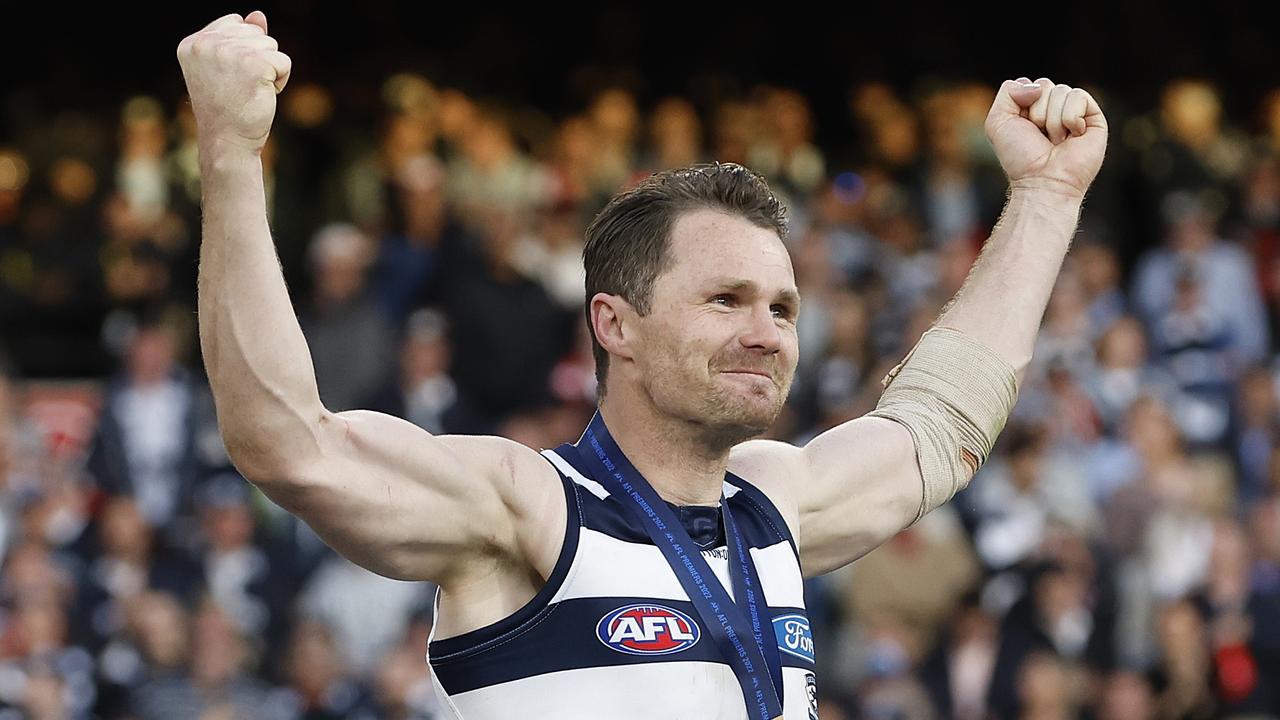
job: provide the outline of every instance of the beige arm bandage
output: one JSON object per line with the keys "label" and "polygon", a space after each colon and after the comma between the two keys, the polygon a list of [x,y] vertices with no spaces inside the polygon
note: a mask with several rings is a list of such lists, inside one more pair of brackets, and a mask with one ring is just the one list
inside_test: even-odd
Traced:
{"label": "beige arm bandage", "polygon": [[967,486],[977,468],[986,460],[1016,401],[1017,387],[1015,372],[1009,363],[989,348],[960,331],[945,327],[934,327],[925,333],[904,360],[891,370],[882,381],[885,390],[876,407],[869,415],[893,420],[905,426],[913,437],[924,489],[923,500],[915,520],[942,505]]}

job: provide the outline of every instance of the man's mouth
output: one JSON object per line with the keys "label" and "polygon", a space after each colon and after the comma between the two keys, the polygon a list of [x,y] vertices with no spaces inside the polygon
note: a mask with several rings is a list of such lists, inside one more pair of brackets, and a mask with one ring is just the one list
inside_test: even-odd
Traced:
{"label": "man's mouth", "polygon": [[772,374],[764,370],[746,369],[735,369],[731,370],[721,371],[726,374],[743,374],[759,376],[771,380],[773,379]]}

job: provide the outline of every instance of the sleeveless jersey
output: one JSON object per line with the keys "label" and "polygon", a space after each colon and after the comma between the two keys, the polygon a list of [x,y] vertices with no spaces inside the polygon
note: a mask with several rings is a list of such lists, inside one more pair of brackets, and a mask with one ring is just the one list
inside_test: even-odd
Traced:
{"label": "sleeveless jersey", "polygon": [[[542,590],[520,610],[492,625],[447,639],[430,639],[428,655],[435,687],[446,713],[464,720],[554,719],[559,720],[743,720],[746,709],[740,685],[663,555],[631,512],[593,479],[574,446],[542,452],[561,476],[569,509],[564,544],[555,567]],[[803,597],[803,583],[795,541],[775,506],[759,489],[732,474],[726,479],[722,493],[756,566],[782,663],[785,720],[817,720],[814,648]],[[702,554],[723,586],[732,595],[726,547],[722,544]]]}

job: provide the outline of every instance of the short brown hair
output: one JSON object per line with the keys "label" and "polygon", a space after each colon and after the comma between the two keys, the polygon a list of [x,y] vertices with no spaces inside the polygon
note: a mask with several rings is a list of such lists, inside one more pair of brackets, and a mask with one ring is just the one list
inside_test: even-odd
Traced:
{"label": "short brown hair", "polygon": [[762,176],[738,164],[716,162],[656,173],[633,188],[617,195],[601,210],[587,230],[583,257],[585,269],[586,313],[596,366],[599,396],[603,396],[609,357],[598,341],[591,320],[591,297],[600,292],[621,296],[642,315],[649,313],[654,281],[668,267],[671,230],[681,213],[702,209],[718,210],[741,217],[759,227],[776,231],[781,239],[786,240],[788,231],[785,205],[775,196]]}

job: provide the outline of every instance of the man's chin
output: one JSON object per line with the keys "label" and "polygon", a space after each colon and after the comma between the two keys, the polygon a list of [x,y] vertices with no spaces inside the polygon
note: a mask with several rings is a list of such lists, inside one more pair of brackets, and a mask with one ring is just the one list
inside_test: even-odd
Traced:
{"label": "man's chin", "polygon": [[773,426],[781,412],[781,405],[770,402],[764,402],[758,397],[756,403],[738,403],[733,406],[720,408],[707,419],[707,427],[715,437],[719,438],[721,443],[731,445],[762,435]]}

